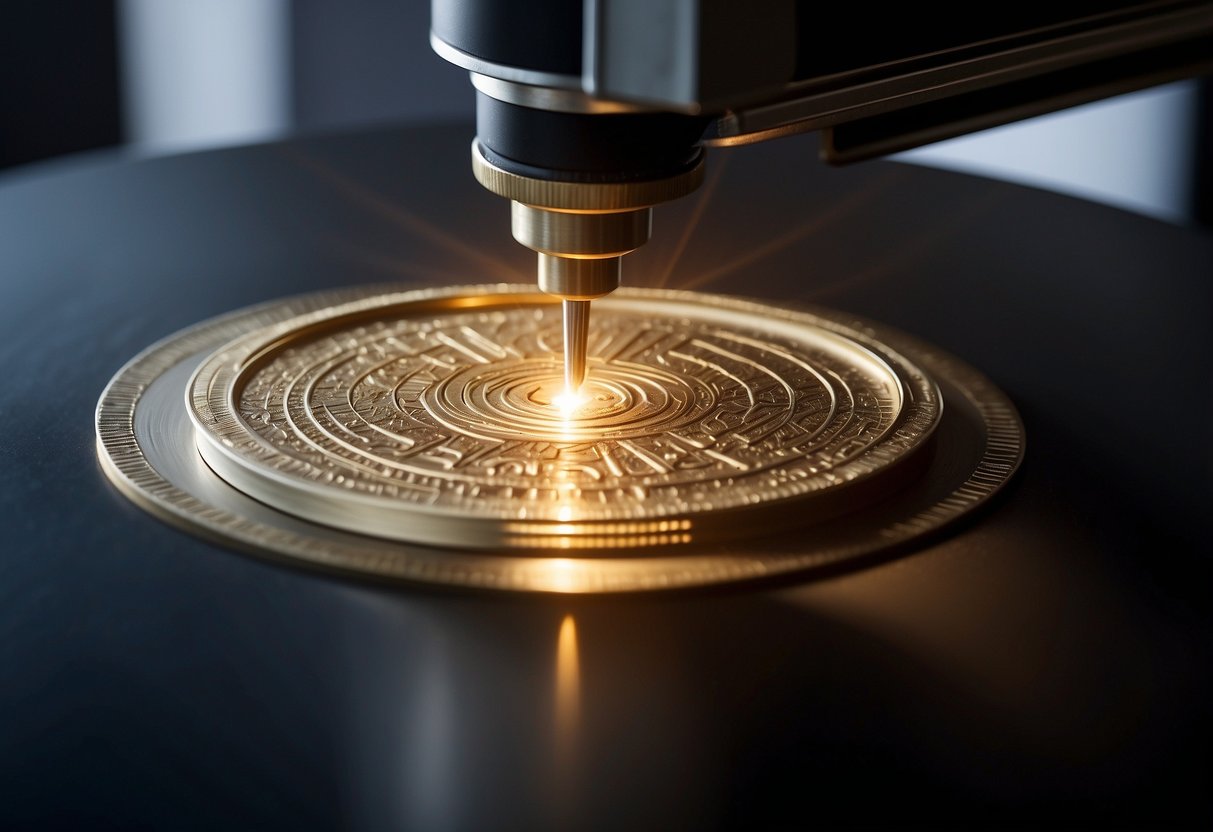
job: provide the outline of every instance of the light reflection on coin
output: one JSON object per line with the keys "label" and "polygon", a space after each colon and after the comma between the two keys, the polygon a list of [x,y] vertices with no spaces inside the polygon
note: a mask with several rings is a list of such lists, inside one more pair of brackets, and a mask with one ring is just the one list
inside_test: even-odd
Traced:
{"label": "light reflection on coin", "polygon": [[941,414],[937,386],[911,362],[864,333],[835,322],[711,296],[633,292],[596,302],[589,351],[589,374],[577,408],[560,408],[554,401],[561,391],[559,303],[534,291],[497,288],[463,294],[379,297],[306,315],[252,334],[224,348],[198,369],[188,396],[200,451],[212,469],[238,489],[286,513],[357,533],[404,541],[474,548],[613,548],[721,540],[849,512],[905,484],[905,468],[925,446]]}

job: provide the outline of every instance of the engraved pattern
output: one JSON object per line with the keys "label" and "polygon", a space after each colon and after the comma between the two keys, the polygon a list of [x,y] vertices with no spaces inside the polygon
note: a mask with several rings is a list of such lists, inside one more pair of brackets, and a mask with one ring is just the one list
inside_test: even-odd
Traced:
{"label": "engraved pattern", "polygon": [[[407,520],[418,510],[432,509],[458,517],[527,522],[526,546],[538,535],[604,534],[595,524],[684,518],[840,489],[900,462],[924,443],[940,413],[938,393],[922,373],[894,354],[880,356],[851,337],[810,325],[778,326],[742,313],[668,302],[604,301],[596,305],[584,404],[568,415],[552,403],[561,388],[559,307],[545,296],[503,296],[471,312],[454,302],[448,312],[389,305],[373,314],[308,323],[247,339],[203,366],[194,381],[196,419],[211,442],[200,446],[216,471],[256,497],[291,512],[303,509],[289,485],[327,492],[338,504],[363,497],[373,501],[378,516],[368,520],[366,499],[349,511],[320,509],[324,523],[402,539],[419,539]],[[479,545],[461,526],[445,537],[426,532],[425,541]],[[511,535],[488,535],[488,545],[510,545]]]}

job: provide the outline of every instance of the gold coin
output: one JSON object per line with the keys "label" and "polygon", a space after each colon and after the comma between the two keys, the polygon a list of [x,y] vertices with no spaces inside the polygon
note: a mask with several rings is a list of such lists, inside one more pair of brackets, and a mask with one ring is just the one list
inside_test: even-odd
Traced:
{"label": "gold coin", "polygon": [[[153,514],[213,541],[296,564],[409,582],[527,592],[634,592],[743,581],[855,563],[933,532],[983,505],[1015,472],[1023,453],[1023,426],[1008,399],[970,366],[904,334],[828,310],[800,311],[695,293],[629,292],[594,306],[598,337],[585,408],[566,419],[549,409],[559,338],[549,300],[521,287],[492,286],[390,292],[378,286],[307,295],[244,309],[197,324],[147,348],[118,372],[102,394],[95,413],[101,467],[122,493]],[[471,366],[499,372],[474,395],[453,395],[475,383],[455,379]],[[486,321],[500,355],[451,325],[459,318],[478,334]],[[433,431],[430,445],[393,439],[414,423]],[[694,332],[686,344],[630,339],[663,331]],[[418,482],[432,485],[429,500],[390,497],[392,487],[419,497]],[[575,466],[547,464],[575,446],[583,451]],[[465,454],[463,447],[496,448],[500,461]],[[602,456],[626,441],[646,455]],[[763,372],[789,380],[787,386],[762,384]],[[235,488],[209,468],[199,450],[230,478]],[[836,454],[810,457],[814,441]],[[566,482],[580,483],[577,500],[570,503]],[[413,539],[456,543],[445,547],[418,545]],[[507,483],[533,483],[531,488],[503,491]],[[489,501],[471,491],[487,482]],[[560,510],[581,505],[581,520]],[[746,360],[724,362],[719,349]],[[362,523],[383,524],[375,537]],[[678,427],[662,432],[661,418]]]}
{"label": "gold coin", "polygon": [[377,296],[285,321],[242,338],[203,362],[191,382],[189,403],[200,453],[214,471],[239,490],[283,512],[355,533],[408,542],[472,548],[616,548],[722,540],[855,510],[905,483],[897,472],[925,446],[942,413],[938,388],[919,367],[861,330],[818,317],[730,299],[689,293],[626,291],[594,303],[587,379],[575,399],[562,389],[560,304],[528,288],[479,287],[448,292]]}

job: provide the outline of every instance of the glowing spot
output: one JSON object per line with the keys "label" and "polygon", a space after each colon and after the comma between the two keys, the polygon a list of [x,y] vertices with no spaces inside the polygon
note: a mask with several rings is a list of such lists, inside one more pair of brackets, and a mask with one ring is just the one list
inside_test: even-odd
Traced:
{"label": "glowing spot", "polygon": [[569,418],[579,409],[587,403],[589,397],[582,395],[580,392],[567,390],[557,395],[552,398],[552,404],[558,408],[561,414],[562,418]]}

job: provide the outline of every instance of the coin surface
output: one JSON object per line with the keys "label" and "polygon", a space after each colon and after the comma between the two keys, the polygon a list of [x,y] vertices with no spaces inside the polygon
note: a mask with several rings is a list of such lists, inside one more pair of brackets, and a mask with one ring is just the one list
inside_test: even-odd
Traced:
{"label": "coin surface", "polygon": [[562,387],[560,306],[556,298],[526,289],[482,288],[444,294],[388,296],[323,311],[253,333],[204,362],[192,381],[190,404],[202,457],[225,481],[279,510],[358,533],[420,543],[479,548],[611,548],[681,543],[751,534],[747,518],[796,522],[854,509],[900,482],[892,473],[925,445],[941,413],[938,389],[919,367],[860,332],[808,316],[773,315],[769,308],[710,296],[634,293],[600,300],[594,304],[587,379],[575,398]]}
{"label": "coin surface", "polygon": [[[628,291],[611,300],[633,328],[623,337],[692,325],[713,349],[741,336],[768,346],[759,366],[795,368],[797,355],[818,373],[796,374],[788,387],[762,388],[759,368],[738,369],[668,343],[634,341],[632,357],[612,353],[602,302],[594,312],[601,334],[584,412],[554,418],[545,379],[556,374],[556,321],[531,289],[497,286],[419,291],[367,287],[288,298],[209,319],[152,345],[120,369],[100,397],[95,418],[101,468],[122,493],[161,519],[231,547],[299,565],[408,582],[495,590],[568,593],[652,591],[750,580],[867,562],[938,530],[986,503],[1015,473],[1023,454],[1023,427],[1009,400],[975,369],[915,338],[829,309],[799,310],[694,293]],[[487,467],[483,457],[462,467],[499,489],[505,481],[556,481],[555,489],[497,493],[499,507],[518,495],[528,515],[469,516],[464,503],[479,499],[453,478],[461,467],[440,441],[411,455],[382,440],[404,428],[385,414],[405,411],[443,437],[459,432],[474,443],[530,442],[534,456]],[[615,472],[597,450],[567,467],[544,466],[555,450],[628,441],[638,448],[659,448],[665,434],[645,424],[655,412],[668,413],[679,437],[698,429],[724,442],[722,455],[751,466],[756,480],[736,491],[746,472],[710,455],[692,456],[684,440],[655,467],[636,454]],[[804,479],[783,476],[798,460],[745,457],[744,446],[796,448],[807,425],[818,429],[815,440],[841,452],[831,470],[803,471]],[[500,318],[505,333],[518,314],[536,317],[514,340],[494,336],[500,355],[460,339],[437,349],[455,316]],[[375,331],[390,353],[392,328],[414,332],[409,352],[429,366],[426,383],[410,385],[386,356],[350,345]],[[393,501],[400,510],[384,512],[370,482],[409,483],[433,480],[432,501]],[[607,491],[590,471],[602,472],[652,495],[664,488],[709,495],[720,502],[642,500],[634,489]],[[477,394],[451,399],[461,368],[474,365],[501,372]],[[849,412],[881,415],[853,446],[836,418]],[[584,521],[561,520],[566,482],[580,482]],[[407,541],[448,539],[459,518],[480,536],[443,547]],[[713,401],[723,417],[709,426],[679,418],[703,411]],[[727,383],[762,394],[730,400],[719,374],[741,376]],[[696,371],[673,366],[674,351],[704,360]],[[755,434],[729,413],[769,418]],[[279,463],[263,465],[239,443],[251,443]],[[613,520],[638,506],[667,513]],[[248,398],[249,383],[261,384],[263,399]],[[204,461],[200,450],[228,475],[224,480]],[[435,352],[415,349],[428,338],[432,332]],[[308,450],[290,461],[291,443]],[[286,374],[270,382],[275,361]],[[317,477],[317,458],[332,467]],[[578,534],[582,522],[600,533]],[[364,521],[386,526],[371,533]]]}

